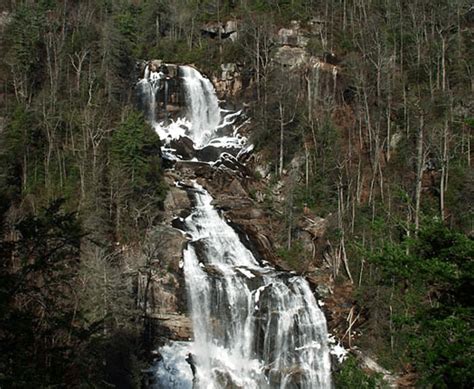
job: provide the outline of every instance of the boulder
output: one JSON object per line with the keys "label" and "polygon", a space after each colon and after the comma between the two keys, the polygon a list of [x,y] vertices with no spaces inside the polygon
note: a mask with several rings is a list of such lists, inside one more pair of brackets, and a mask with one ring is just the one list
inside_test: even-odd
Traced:
{"label": "boulder", "polygon": [[[250,176],[250,172],[247,167],[243,164],[233,155],[228,152],[224,152],[220,154],[219,158],[215,160],[213,166],[218,169],[222,168],[230,170],[237,173],[242,177]],[[237,153],[234,154],[238,154],[238,149]],[[228,149],[225,150],[228,151]]]}
{"label": "boulder", "polygon": [[223,147],[211,145],[208,145],[203,148],[196,151],[196,156],[200,161],[213,162],[218,162],[223,154],[228,154],[232,156],[237,155],[240,149],[236,147],[235,148],[229,147]]}
{"label": "boulder", "polygon": [[164,201],[164,222],[169,223],[177,216],[181,217],[185,216],[190,212],[191,208],[191,203],[188,196],[186,192],[174,186],[170,186],[166,197]]}
{"label": "boulder", "polygon": [[176,155],[186,160],[190,160],[194,158],[196,152],[194,148],[194,144],[191,138],[184,136],[186,137],[181,137],[177,139],[173,139],[169,141],[168,145],[170,149],[174,149]]}

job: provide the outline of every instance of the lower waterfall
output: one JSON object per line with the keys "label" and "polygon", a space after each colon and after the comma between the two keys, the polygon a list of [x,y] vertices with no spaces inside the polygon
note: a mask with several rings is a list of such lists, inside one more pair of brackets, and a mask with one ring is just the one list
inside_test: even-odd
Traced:
{"label": "lower waterfall", "polygon": [[188,344],[177,342],[162,349],[163,360],[157,366],[157,388],[200,388],[204,389],[221,388],[299,388],[304,389],[331,388],[330,359],[325,318],[304,278],[285,272],[281,272],[266,264],[260,264],[240,240],[238,235],[219,214],[211,204],[212,196],[196,183],[195,188],[190,190],[194,203],[193,212],[183,222],[191,241],[184,253],[184,270],[189,304],[193,323],[194,339]]}

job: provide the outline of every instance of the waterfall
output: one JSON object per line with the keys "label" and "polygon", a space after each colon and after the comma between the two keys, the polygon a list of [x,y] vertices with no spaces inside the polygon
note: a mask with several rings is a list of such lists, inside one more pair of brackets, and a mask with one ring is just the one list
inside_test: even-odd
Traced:
{"label": "waterfall", "polygon": [[[143,78],[138,81],[137,88],[147,119],[165,144],[185,136],[192,140],[194,149],[201,149],[209,145],[224,148],[241,148],[246,139],[237,134],[233,125],[240,116],[241,111],[236,112],[220,108],[218,99],[212,82],[193,67],[183,65],[178,68],[178,81],[184,97],[185,109],[176,117],[171,118],[166,110],[169,97],[169,83],[175,81],[162,71],[152,71],[148,64],[144,70]],[[158,113],[164,111],[160,120]],[[166,69],[166,64],[161,65]]]}
{"label": "waterfall", "polygon": [[215,133],[221,121],[221,112],[219,106],[217,97],[213,86],[209,79],[203,77],[201,73],[192,67],[188,66],[181,66],[180,70],[182,74],[183,83],[185,94],[187,111],[187,117],[190,122],[190,136],[197,147],[203,147],[209,142]]}
{"label": "waterfall", "polygon": [[151,71],[148,65],[145,68],[143,78],[138,82],[137,86],[141,97],[143,101],[142,104],[147,118],[150,123],[156,123],[156,97],[159,90],[164,87],[162,80],[166,77],[162,72],[155,72]]}
{"label": "waterfall", "polygon": [[[238,235],[211,204],[213,197],[195,182],[194,187],[186,189],[194,204],[192,213],[181,223],[190,240],[183,254],[183,266],[189,310],[193,325],[193,340],[188,342],[171,342],[160,349],[161,358],[154,367],[157,389],[213,389],[236,388],[326,389],[332,387],[328,339],[325,318],[306,280],[295,274],[277,270],[268,264],[261,264],[241,241]],[[162,150],[179,159],[178,150],[181,137],[190,137],[198,157],[210,149],[226,151],[232,149],[235,156],[251,151],[251,146],[244,147],[246,139],[238,134],[239,128],[234,124],[241,112],[221,109],[212,82],[191,66],[180,66],[177,74],[185,109],[171,119],[167,113],[168,82],[172,82],[166,70],[154,72],[147,66],[143,78],[138,84],[148,118],[166,145]],[[231,158],[230,151],[219,155]],[[166,111],[163,120],[162,109]]]}
{"label": "waterfall", "polygon": [[[183,221],[192,239],[184,253],[184,271],[193,324],[194,340],[189,346],[188,352],[192,356],[196,370],[194,388],[212,389],[225,388],[295,388],[308,389],[331,388],[330,362],[325,318],[316,301],[307,283],[302,277],[278,271],[267,265],[260,265],[249,250],[244,246],[236,232],[232,229],[211,204],[212,198],[203,188],[196,184],[192,194],[195,204],[193,212]],[[170,388],[191,388],[189,369],[170,381],[169,372],[173,365],[170,361],[162,363],[161,370],[168,383],[175,382]],[[165,386],[158,369],[158,382]]]}

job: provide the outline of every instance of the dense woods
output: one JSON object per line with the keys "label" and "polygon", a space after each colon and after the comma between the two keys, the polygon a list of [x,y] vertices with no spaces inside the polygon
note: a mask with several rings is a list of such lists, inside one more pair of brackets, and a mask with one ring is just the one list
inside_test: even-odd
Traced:
{"label": "dense woods", "polygon": [[[469,388],[474,380],[473,304],[469,293],[474,287],[474,178],[471,147],[474,125],[474,11],[467,0],[409,1],[369,0],[224,0],[16,1],[0,1],[1,60],[0,69],[0,387],[139,387],[139,372],[145,347],[142,320],[133,293],[133,273],[138,265],[130,264],[125,248],[142,246],[147,231],[158,223],[167,188],[163,178],[159,139],[135,105],[136,61],[155,58],[179,64],[192,63],[211,76],[226,62],[240,65],[245,87],[234,100],[248,103],[252,126],[251,138],[270,173],[265,203],[286,228],[275,239],[284,259],[306,256],[297,238],[295,221],[306,210],[331,221],[325,251],[336,285],[351,285],[351,300],[357,311],[358,346],[370,350],[385,368],[407,375],[418,387]],[[307,56],[314,58],[292,68],[275,61],[278,30],[296,20],[305,32]],[[351,358],[335,380],[341,388],[377,386],[374,377],[365,377]],[[202,34],[202,25],[237,20],[239,36],[234,40]],[[286,196],[283,207],[270,193],[283,182]]]}

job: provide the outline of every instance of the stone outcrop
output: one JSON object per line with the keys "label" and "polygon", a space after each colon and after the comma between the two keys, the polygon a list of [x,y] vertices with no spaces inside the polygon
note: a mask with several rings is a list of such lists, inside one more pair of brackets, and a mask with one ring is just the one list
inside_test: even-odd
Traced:
{"label": "stone outcrop", "polygon": [[210,22],[206,24],[201,27],[201,34],[206,37],[213,39],[223,39],[221,40],[229,39],[234,42],[238,37],[238,20],[229,20],[222,23],[216,22]]}
{"label": "stone outcrop", "polygon": [[[173,219],[187,216],[191,209],[191,204],[186,192],[171,185],[164,203],[163,224],[158,225],[148,236],[147,244],[143,250],[146,265],[139,271],[138,293],[142,304],[146,301],[147,311],[147,317],[153,321],[159,337],[163,339],[186,340],[192,336],[191,320],[187,315],[187,305],[183,269],[182,271],[183,251],[187,243],[187,239],[184,233],[170,225]],[[167,176],[166,180],[170,183],[174,177]]]}
{"label": "stone outcrop", "polygon": [[300,66],[308,62],[308,60],[310,57],[308,53],[304,48],[285,45],[278,48],[274,56],[274,61],[279,64],[283,66],[292,68],[293,67]]}
{"label": "stone outcrop", "polygon": [[153,314],[149,315],[151,319],[156,321],[161,329],[165,332],[164,334],[168,339],[185,341],[191,339],[193,334],[192,329],[192,322],[191,318],[187,316],[174,313],[160,314]]}
{"label": "stone outcrop", "polygon": [[289,28],[282,28],[279,30],[277,35],[279,44],[284,45],[303,47],[307,46],[309,39],[306,35],[308,34],[301,27],[301,23],[298,21],[292,21]]}
{"label": "stone outcrop", "polygon": [[220,65],[221,72],[217,75],[212,80],[218,95],[221,99],[226,99],[238,95],[242,90],[243,86],[243,82],[241,74],[241,70],[238,64],[234,63],[225,63]]}

